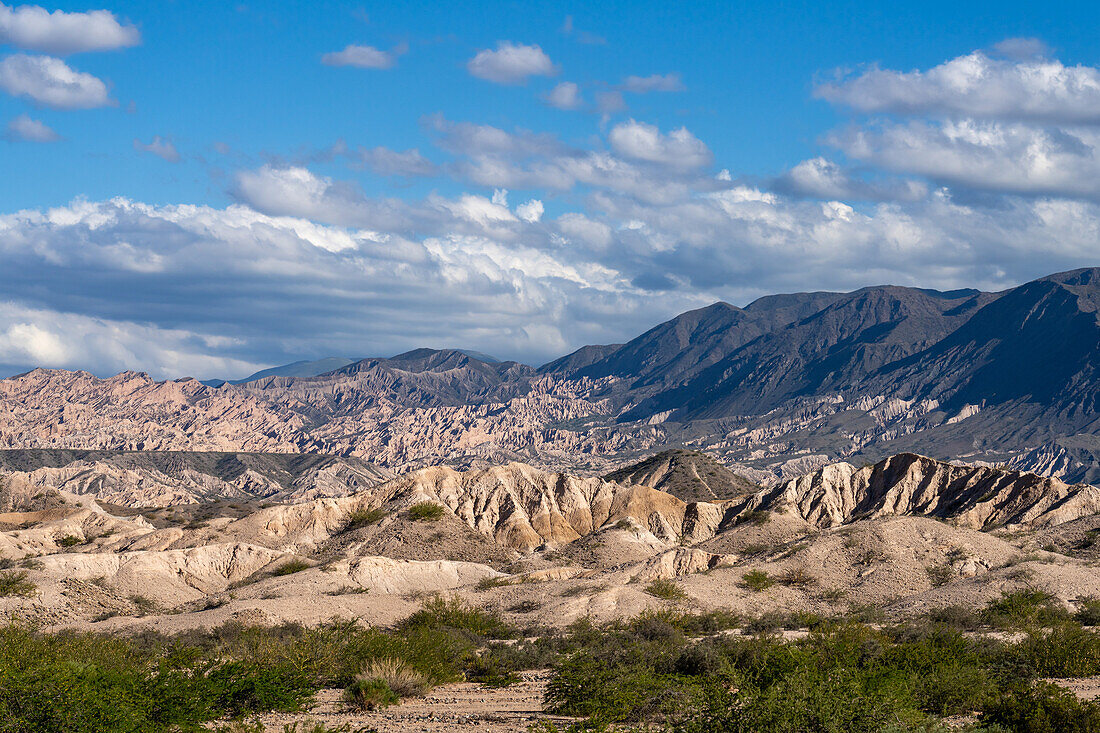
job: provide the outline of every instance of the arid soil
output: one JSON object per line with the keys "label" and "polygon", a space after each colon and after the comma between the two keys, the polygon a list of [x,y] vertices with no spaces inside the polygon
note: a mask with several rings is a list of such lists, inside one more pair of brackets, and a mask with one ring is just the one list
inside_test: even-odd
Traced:
{"label": "arid soil", "polygon": [[362,728],[380,733],[466,733],[472,731],[484,731],[488,733],[524,733],[532,723],[542,720],[568,721],[542,713],[542,702],[549,673],[545,671],[521,672],[521,681],[506,687],[494,688],[475,683],[460,683],[441,686],[423,697],[404,700],[401,704],[370,713],[354,712],[343,702],[341,690],[323,690],[317,695],[315,705],[305,714],[270,715],[260,718],[270,733],[281,733],[285,724],[295,721],[314,720],[333,726],[348,724],[354,729]]}

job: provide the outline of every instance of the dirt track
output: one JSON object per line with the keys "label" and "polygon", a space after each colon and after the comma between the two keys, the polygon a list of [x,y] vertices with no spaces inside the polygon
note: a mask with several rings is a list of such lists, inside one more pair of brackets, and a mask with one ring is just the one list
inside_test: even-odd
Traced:
{"label": "dirt track", "polygon": [[542,711],[542,701],[549,675],[547,671],[520,672],[522,682],[503,688],[489,688],[477,683],[460,683],[440,686],[423,698],[411,699],[378,712],[368,713],[353,712],[342,702],[340,690],[322,690],[317,696],[313,708],[306,713],[290,715],[270,715],[262,718],[270,733],[282,733],[283,725],[295,721],[315,720],[333,726],[345,724],[383,733],[457,733],[477,730],[486,733],[524,733],[532,723],[549,718]]}

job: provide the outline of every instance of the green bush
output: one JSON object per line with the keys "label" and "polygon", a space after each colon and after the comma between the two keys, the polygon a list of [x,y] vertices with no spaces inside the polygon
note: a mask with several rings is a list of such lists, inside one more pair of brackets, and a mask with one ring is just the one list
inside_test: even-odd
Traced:
{"label": "green bush", "polygon": [[431,502],[421,502],[410,507],[408,511],[410,518],[417,522],[430,521],[439,521],[444,515],[444,509],[441,505]]}
{"label": "green bush", "polygon": [[1081,599],[1078,609],[1074,616],[1075,620],[1082,625],[1093,626],[1100,626],[1100,599],[1089,597]]}
{"label": "green bush", "polygon": [[456,596],[447,599],[437,596],[424,604],[422,608],[401,622],[398,627],[399,630],[441,630],[446,629],[464,631],[476,636],[492,639],[514,638],[516,632],[501,619],[499,613],[486,611],[469,606]]}
{"label": "green bush", "polygon": [[355,705],[364,711],[373,711],[399,702],[399,697],[383,679],[356,679],[345,690],[345,699],[350,703]]}
{"label": "green bush", "polygon": [[1055,596],[1040,590],[1029,589],[1003,593],[1001,598],[990,601],[980,615],[982,621],[996,628],[1018,628],[1062,622],[1069,619],[1069,615]]}
{"label": "green bush", "polygon": [[376,524],[389,515],[389,512],[380,507],[369,509],[358,509],[350,512],[342,531],[347,532],[363,527]]}
{"label": "green bush", "polygon": [[66,548],[75,546],[85,543],[82,539],[73,535],[69,535],[60,538],[56,541],[58,546]]}
{"label": "green bush", "polygon": [[754,592],[760,592],[770,587],[774,584],[774,580],[769,576],[767,572],[760,570],[753,570],[743,575],[740,585],[745,588]]}
{"label": "green bush", "polygon": [[284,563],[271,571],[271,576],[284,576],[300,572],[308,569],[312,567],[308,562],[298,559],[293,559]]}
{"label": "green bush", "polygon": [[35,584],[27,579],[28,573],[24,571],[13,571],[0,571],[0,597],[24,596],[29,596],[34,594],[36,590]]}
{"label": "green bush", "polygon": [[1018,684],[1004,691],[981,710],[980,720],[983,725],[993,724],[1018,733],[1094,733],[1100,729],[1100,705],[1094,702],[1081,702],[1072,694],[1050,683],[1041,682],[1034,685]]}
{"label": "green bush", "polygon": [[652,596],[663,600],[674,601],[684,600],[687,596],[685,592],[671,580],[663,579],[659,579],[651,582],[645,588],[645,592]]}

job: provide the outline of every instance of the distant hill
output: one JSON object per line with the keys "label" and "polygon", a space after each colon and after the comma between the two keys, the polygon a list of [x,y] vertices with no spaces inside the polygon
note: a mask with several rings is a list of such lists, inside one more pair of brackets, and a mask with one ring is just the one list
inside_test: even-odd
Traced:
{"label": "distant hill", "polygon": [[235,380],[222,380],[218,379],[204,380],[203,383],[209,386],[219,387],[226,383],[233,384],[242,384],[272,376],[295,377],[308,377],[317,376],[343,367],[354,362],[355,360],[343,357],[329,357],[311,361],[299,361],[258,371],[244,378]]}
{"label": "distant hill", "polygon": [[702,452],[679,449],[673,449],[659,453],[637,463],[614,471],[604,476],[605,480],[628,484],[642,485],[668,493],[685,502],[728,500],[758,491],[760,487],[749,480],[731,471],[712,457]]}
{"label": "distant hill", "polygon": [[602,474],[621,466],[622,455],[638,456],[685,444],[704,451],[767,485],[840,459],[871,463],[900,452],[1039,470],[1076,482],[1100,477],[1100,267],[1049,275],[997,294],[968,289],[941,291],[888,285],[863,288],[850,293],[815,292],[768,296],[742,308],[721,301],[677,316],[620,345],[589,345],[538,368],[459,349],[416,349],[388,358],[310,362],[262,371],[242,383],[210,388],[188,379],[159,383],[135,371],[100,380],[87,373],[39,369],[0,382],[0,447],[315,452],[360,456],[388,467],[413,468],[439,462],[474,467],[513,460]]}

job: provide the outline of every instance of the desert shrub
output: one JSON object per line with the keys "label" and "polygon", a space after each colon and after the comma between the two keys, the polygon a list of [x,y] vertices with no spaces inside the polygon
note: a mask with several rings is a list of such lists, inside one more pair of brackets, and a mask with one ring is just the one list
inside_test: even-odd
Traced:
{"label": "desert shrub", "polygon": [[478,581],[474,588],[480,592],[504,586],[510,585],[513,583],[509,579],[502,577],[498,577],[486,576]]}
{"label": "desert shrub", "polygon": [[766,510],[755,510],[750,512],[740,519],[739,523],[745,523],[757,525],[763,525],[769,523],[771,520],[771,513]]}
{"label": "desert shrub", "polygon": [[376,524],[390,514],[380,507],[368,509],[357,509],[348,514],[347,521],[342,530],[346,532],[366,526]]}
{"label": "desert shrub", "polygon": [[981,621],[978,614],[968,607],[956,605],[930,609],[926,614],[926,618],[930,623],[944,626],[950,628],[965,631],[974,631],[980,627]]}
{"label": "desert shrub", "polygon": [[520,677],[501,657],[488,654],[483,654],[476,657],[471,661],[466,670],[466,678],[471,681],[480,683],[489,687],[506,687],[520,681]]}
{"label": "desert shrub", "polygon": [[800,567],[798,568],[791,568],[786,571],[779,577],[779,581],[782,585],[790,587],[805,588],[814,584],[817,580],[804,568]]}
{"label": "desert shrub", "polygon": [[345,690],[345,700],[365,711],[373,711],[399,702],[399,697],[388,685],[384,680],[375,678],[356,678]]}
{"label": "desert shrub", "polygon": [[990,601],[980,615],[982,621],[996,628],[1018,628],[1037,625],[1046,625],[1067,620],[1069,615],[1053,595],[1037,589],[1028,589],[1003,593],[1001,598]]}
{"label": "desert shrub", "polygon": [[136,608],[139,614],[143,615],[156,609],[157,605],[154,601],[144,596],[133,594],[128,597],[128,599]]}
{"label": "desert shrub", "polygon": [[34,594],[36,590],[35,584],[27,579],[27,571],[0,571],[0,597],[24,596],[29,596]]}
{"label": "desert shrub", "polygon": [[271,710],[295,711],[313,691],[307,680],[290,665],[268,666],[254,660],[233,660],[194,648],[173,647],[158,639],[121,638],[75,633],[42,634],[17,626],[0,627],[0,732],[19,733],[40,731],[153,733],[167,730],[200,731],[205,721]]}
{"label": "desert shrub", "polygon": [[444,516],[444,509],[441,505],[431,502],[421,502],[410,507],[408,511],[410,518],[417,522],[430,521],[438,521]]}
{"label": "desert shrub", "polygon": [[83,544],[83,540],[75,535],[68,535],[57,539],[56,542],[58,546],[67,548]]}
{"label": "desert shrub", "polygon": [[1022,733],[1089,733],[1100,730],[1100,705],[1092,701],[1086,702],[1078,700],[1073,694],[1050,683],[1041,682],[1034,685],[1018,684],[1004,691],[981,709],[980,720],[983,725],[998,725],[1007,730]]}
{"label": "desert shrub", "polygon": [[1011,647],[1008,653],[1012,662],[1021,666],[1026,674],[1054,678],[1091,676],[1100,673],[1100,635],[1083,629],[1075,623],[1058,623],[1049,632],[1033,631],[1018,644]]}
{"label": "desert shrub", "polygon": [[469,606],[456,596],[446,599],[438,595],[424,604],[422,608],[400,623],[399,630],[433,630],[448,629],[468,632],[476,636],[491,639],[515,638],[516,631],[503,621],[498,613],[486,611]]}
{"label": "desert shrub", "polygon": [[955,573],[951,566],[947,564],[930,565],[926,569],[926,573],[933,587],[939,587],[951,582],[955,578]]}
{"label": "desert shrub", "polygon": [[1075,620],[1082,625],[1091,626],[1100,626],[1100,599],[1092,597],[1086,597],[1079,600],[1079,606],[1074,616]]}
{"label": "desert shrub", "polygon": [[645,588],[645,592],[652,596],[663,600],[674,601],[684,600],[687,597],[685,592],[671,580],[663,579],[659,579],[651,582]]}
{"label": "desert shrub", "polygon": [[767,572],[760,570],[753,570],[743,575],[740,584],[743,587],[754,592],[759,592],[768,588],[774,584],[774,580],[769,576]]}
{"label": "desert shrub", "polygon": [[369,661],[356,680],[383,680],[392,691],[400,697],[416,697],[424,694],[429,685],[425,676],[402,660],[397,658],[388,657]]}
{"label": "desert shrub", "polygon": [[300,572],[308,569],[312,566],[306,561],[298,559],[292,559],[270,571],[271,576],[284,576]]}

